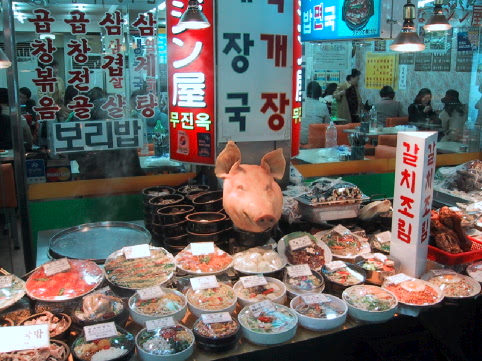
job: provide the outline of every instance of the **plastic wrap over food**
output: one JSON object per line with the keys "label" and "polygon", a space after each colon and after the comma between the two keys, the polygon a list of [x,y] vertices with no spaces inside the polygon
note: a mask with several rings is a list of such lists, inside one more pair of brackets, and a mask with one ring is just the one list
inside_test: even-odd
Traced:
{"label": "plastic wrap over food", "polygon": [[454,167],[445,167],[441,168],[436,172],[434,184],[436,190],[447,190],[460,196],[464,196],[463,192],[466,194],[465,198],[476,201],[477,200],[482,200],[482,161],[478,160],[473,160]]}
{"label": "plastic wrap over food", "polygon": [[361,199],[363,195],[360,189],[354,184],[339,180],[341,179],[333,180],[324,178],[313,183],[310,191],[300,196],[298,199],[307,203],[314,204],[328,202],[337,202],[341,201]]}

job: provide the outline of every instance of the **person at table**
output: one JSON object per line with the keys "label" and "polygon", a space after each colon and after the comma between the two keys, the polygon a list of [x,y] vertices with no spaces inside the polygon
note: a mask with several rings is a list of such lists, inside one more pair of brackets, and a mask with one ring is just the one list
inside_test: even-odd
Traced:
{"label": "person at table", "polygon": [[432,94],[429,88],[422,88],[418,93],[413,102],[408,109],[409,123],[421,123],[426,122],[430,120],[434,120],[436,114],[433,110],[431,104]]}
{"label": "person at table", "polygon": [[29,88],[25,87],[23,87],[19,89],[19,100],[22,114],[26,115],[30,115],[31,120],[29,124],[32,128],[32,125],[35,126],[36,118],[36,113],[33,107],[36,106],[36,102],[32,99],[31,98],[32,94]]}
{"label": "person at table", "polygon": [[[4,133],[8,132],[8,134],[2,134],[5,139],[1,141],[3,142],[7,141],[5,145],[9,145],[8,140],[12,141],[10,132],[12,119],[11,121],[8,90],[9,89],[4,88],[0,88],[0,113],[2,116],[2,129],[0,129],[0,132]],[[24,145],[26,150],[32,150],[33,141],[32,134],[29,126],[25,118],[26,117],[21,116],[20,121],[21,126],[24,140]],[[11,146],[9,147],[5,146],[4,148],[11,148]]]}
{"label": "person at table", "polygon": [[336,90],[339,84],[335,83],[331,83],[327,85],[325,90],[320,99],[321,102],[327,105],[330,114],[331,116],[331,106],[334,99],[333,94]]}
{"label": "person at table", "polygon": [[333,94],[333,96],[337,101],[337,117],[348,120],[348,122],[353,122],[355,123],[360,122],[360,115],[363,105],[362,100],[358,90],[358,85],[361,73],[358,69],[352,69],[351,73],[346,78],[346,82],[339,84],[336,90]]}
{"label": "person at table", "polygon": [[309,125],[319,123],[329,123],[330,119],[330,115],[327,104],[322,103],[319,99],[321,95],[321,87],[318,82],[314,81],[310,81],[307,86],[307,97],[304,101],[302,105],[301,137],[300,142],[302,146],[308,144]]}
{"label": "person at table", "polygon": [[466,104],[462,104],[459,99],[459,92],[450,88],[446,93],[445,97],[441,100],[444,105],[444,108],[439,116],[442,124],[444,135],[441,141],[452,141],[457,142],[461,140],[464,126],[467,119],[468,111],[468,107]]}
{"label": "person at table", "polygon": [[381,100],[375,104],[375,106],[377,113],[377,120],[378,124],[383,124],[383,126],[386,126],[386,118],[393,117],[400,117],[407,116],[403,110],[402,104],[398,101],[394,100],[395,96],[395,92],[392,87],[388,86],[384,86],[380,91]]}

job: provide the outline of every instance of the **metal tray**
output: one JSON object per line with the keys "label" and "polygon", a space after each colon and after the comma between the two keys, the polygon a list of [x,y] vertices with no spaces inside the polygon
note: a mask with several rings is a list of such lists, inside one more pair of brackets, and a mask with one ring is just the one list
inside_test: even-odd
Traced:
{"label": "metal tray", "polygon": [[114,252],[124,247],[150,243],[151,239],[151,235],[145,228],[132,223],[124,222],[100,222],[96,223],[88,223],[66,229],[54,235],[49,242],[49,253],[52,257],[57,258],[88,259],[100,264],[105,262],[105,259]]}

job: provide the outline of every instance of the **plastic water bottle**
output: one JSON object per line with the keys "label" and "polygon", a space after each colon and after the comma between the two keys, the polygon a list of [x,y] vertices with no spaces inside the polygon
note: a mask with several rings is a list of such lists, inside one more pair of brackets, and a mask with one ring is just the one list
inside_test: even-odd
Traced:
{"label": "plastic water bottle", "polygon": [[337,147],[337,130],[334,124],[333,120],[331,120],[329,125],[326,130],[325,141],[325,148],[333,148]]}
{"label": "plastic water bottle", "polygon": [[336,120],[337,118],[337,102],[334,98],[331,104],[331,118],[332,120]]}
{"label": "plastic water bottle", "polygon": [[377,113],[375,106],[376,105],[372,105],[372,106],[369,112],[371,127],[374,130],[378,128],[378,124]]}
{"label": "plastic water bottle", "polygon": [[475,122],[469,117],[465,123],[464,125],[462,139],[462,143],[467,146],[467,151],[470,152],[475,152],[479,151],[479,134],[477,134],[477,130],[475,124]]}
{"label": "plastic water bottle", "polygon": [[154,148],[154,152],[155,156],[162,156],[162,152],[163,153],[161,148],[162,144],[162,137],[164,133],[165,132],[160,120],[157,120],[156,126],[154,127],[153,131],[154,135],[153,136]]}

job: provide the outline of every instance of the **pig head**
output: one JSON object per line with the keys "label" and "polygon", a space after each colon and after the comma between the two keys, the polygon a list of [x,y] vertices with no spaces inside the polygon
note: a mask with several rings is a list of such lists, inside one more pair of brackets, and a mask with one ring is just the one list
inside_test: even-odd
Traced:
{"label": "pig head", "polygon": [[242,230],[252,232],[262,232],[274,226],[280,218],[282,213],[283,197],[279,186],[274,179],[282,179],[286,163],[281,148],[267,154],[262,158],[261,165],[251,165],[241,164],[241,152],[233,141],[229,141],[225,148],[216,159],[215,173],[217,177],[224,180],[223,193],[223,204],[224,208],[236,227]]}

